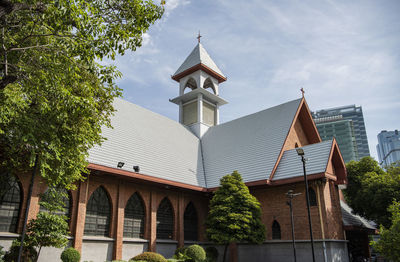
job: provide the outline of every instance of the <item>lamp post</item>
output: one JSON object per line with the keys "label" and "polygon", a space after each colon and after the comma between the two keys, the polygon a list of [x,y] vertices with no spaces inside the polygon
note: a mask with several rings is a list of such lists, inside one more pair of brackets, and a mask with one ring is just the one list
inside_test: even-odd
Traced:
{"label": "lamp post", "polygon": [[301,148],[296,148],[297,153],[300,157],[301,155],[301,160],[303,164],[304,182],[305,182],[306,196],[307,207],[309,224],[310,235],[312,251],[313,262],[315,262],[314,242],[313,237],[312,231],[312,227],[310,211],[309,190],[308,192],[308,180],[307,180],[305,164],[306,160],[304,156],[304,150]]}
{"label": "lamp post", "polygon": [[293,190],[289,190],[286,194],[289,200],[287,203],[289,205],[290,209],[291,221],[292,237],[292,241],[294,256],[294,262],[297,262],[296,253],[295,237],[294,222],[293,214],[292,201],[294,197],[301,194],[302,193],[293,193]]}

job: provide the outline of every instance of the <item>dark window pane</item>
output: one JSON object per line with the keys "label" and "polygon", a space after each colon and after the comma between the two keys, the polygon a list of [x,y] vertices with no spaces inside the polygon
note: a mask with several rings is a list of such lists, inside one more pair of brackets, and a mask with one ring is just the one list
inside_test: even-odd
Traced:
{"label": "dark window pane", "polygon": [[109,236],[109,228],[111,213],[111,206],[110,201],[105,191],[101,186],[94,191],[89,200],[87,204],[84,233],[85,235],[102,236]]}
{"label": "dark window pane", "polygon": [[309,194],[310,206],[317,206],[317,200],[315,190],[314,192],[313,188],[309,188]]}
{"label": "dark window pane", "polygon": [[192,202],[190,202],[186,208],[184,214],[184,240],[195,241],[199,240],[198,239],[198,219],[196,210]]}
{"label": "dark window pane", "polygon": [[272,239],[281,239],[281,231],[279,223],[275,220],[274,221],[272,227]]}
{"label": "dark window pane", "polygon": [[145,237],[144,236],[145,211],[143,202],[140,196],[136,192],[128,201],[125,208],[124,223],[124,237],[141,238]]}
{"label": "dark window pane", "polygon": [[21,190],[16,178],[14,176],[2,174],[4,179],[0,185],[0,232],[9,232],[16,233],[20,209],[21,195]]}
{"label": "dark window pane", "polygon": [[174,226],[173,219],[174,219],[173,210],[172,206],[170,202],[167,198],[164,198],[164,199],[160,204],[157,211],[157,238],[160,239],[172,239],[173,235],[173,230]]}

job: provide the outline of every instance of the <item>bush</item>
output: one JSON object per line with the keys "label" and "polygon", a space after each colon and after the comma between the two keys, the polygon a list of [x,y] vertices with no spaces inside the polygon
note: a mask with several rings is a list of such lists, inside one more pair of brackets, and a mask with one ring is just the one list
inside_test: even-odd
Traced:
{"label": "bush", "polygon": [[131,259],[132,260],[136,262],[142,260],[149,262],[167,262],[167,260],[160,254],[152,252],[145,252],[136,256]]}
{"label": "bush", "polygon": [[209,262],[216,262],[218,258],[219,253],[217,249],[215,247],[211,246],[210,246],[205,249],[207,260]]}
{"label": "bush", "polygon": [[79,262],[80,260],[80,253],[75,249],[71,247],[69,248],[68,248],[62,252],[60,257],[63,262]]}
{"label": "bush", "polygon": [[[18,256],[20,244],[20,240],[14,240],[10,248],[6,253],[4,256],[4,261],[16,261],[18,260]],[[34,261],[34,257],[35,259],[37,255],[37,253],[34,247],[27,245],[24,240],[25,245],[24,243],[22,258],[21,260],[24,261],[29,262]]]}
{"label": "bush", "polygon": [[190,261],[199,262],[204,261],[206,258],[206,253],[204,249],[201,246],[197,245],[192,245],[187,248],[186,247],[185,255],[186,255],[192,260]]}

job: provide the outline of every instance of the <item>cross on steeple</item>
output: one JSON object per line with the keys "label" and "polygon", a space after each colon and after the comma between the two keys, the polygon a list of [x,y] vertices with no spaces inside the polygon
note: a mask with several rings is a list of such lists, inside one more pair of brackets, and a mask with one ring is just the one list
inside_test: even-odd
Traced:
{"label": "cross on steeple", "polygon": [[304,94],[305,92],[303,88],[300,89],[300,90],[302,94],[302,97],[304,97]]}
{"label": "cross on steeple", "polygon": [[197,37],[198,41],[198,43],[200,43],[200,39],[202,36],[200,34],[200,30]]}

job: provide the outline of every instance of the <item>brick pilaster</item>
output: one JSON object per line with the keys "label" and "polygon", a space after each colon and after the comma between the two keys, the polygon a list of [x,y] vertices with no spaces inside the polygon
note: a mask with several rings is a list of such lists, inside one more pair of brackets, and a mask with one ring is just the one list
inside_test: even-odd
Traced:
{"label": "brick pilaster", "polygon": [[116,223],[115,228],[115,233],[114,240],[115,238],[113,259],[118,260],[122,259],[123,237],[124,212],[124,198],[125,194],[124,187],[120,182],[118,186],[117,199],[117,204],[115,222]]}
{"label": "brick pilaster", "polygon": [[150,217],[149,236],[149,245],[148,247],[149,251],[154,252],[156,252],[156,224],[157,206],[155,194],[154,192],[151,192],[150,197],[150,214],[149,219]]}
{"label": "brick pilaster", "polygon": [[177,229],[177,235],[178,247],[183,247],[184,245],[184,211],[185,205],[184,207],[185,201],[184,196],[181,194],[179,194],[178,199],[178,210],[177,214],[178,218]]}
{"label": "brick pilaster", "polygon": [[80,182],[79,187],[78,200],[76,216],[76,223],[74,235],[74,239],[73,244],[74,248],[81,252],[82,248],[83,235],[84,231],[85,221],[86,209],[87,197],[89,182],[89,176],[85,182]]}

